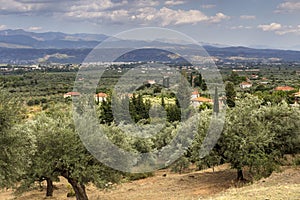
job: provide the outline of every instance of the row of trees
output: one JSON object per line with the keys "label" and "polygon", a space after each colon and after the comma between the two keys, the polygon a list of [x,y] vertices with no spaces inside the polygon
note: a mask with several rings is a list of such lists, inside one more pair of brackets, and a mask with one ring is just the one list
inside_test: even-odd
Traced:
{"label": "row of trees", "polygon": [[70,111],[64,111],[59,107],[55,107],[45,112],[39,114],[31,120],[25,123],[21,123],[21,108],[16,101],[4,92],[1,92],[1,101],[0,112],[1,122],[0,127],[1,131],[0,140],[1,144],[0,159],[0,187],[9,187],[18,185],[18,191],[21,192],[25,191],[31,187],[37,182],[47,181],[47,189],[46,196],[53,196],[53,181],[59,180],[59,176],[66,178],[74,190],[78,200],[84,200],[88,199],[85,189],[85,184],[92,182],[101,189],[109,182],[117,182],[122,178],[121,173],[111,169],[98,162],[85,148],[76,132]]}
{"label": "row of trees", "polygon": [[[164,111],[161,112],[165,112],[166,116],[163,116],[163,113],[160,113],[162,115],[156,117],[166,117],[169,122],[181,121],[181,110],[179,101],[176,98],[175,104],[165,104],[164,97],[162,94],[161,99],[161,104],[159,105],[153,105],[150,100],[144,100],[143,95],[141,94],[133,94],[133,98],[125,97],[121,99],[114,96],[113,97],[109,97],[98,106],[99,119],[101,124],[111,124],[112,122],[119,123],[121,122],[126,123],[130,123],[131,119],[135,123],[143,121],[145,123],[149,123],[150,116],[149,113],[152,105],[154,109],[152,112],[154,115],[159,114],[159,106],[161,106]],[[112,101],[115,103],[112,106]],[[125,115],[129,114],[130,116]],[[112,111],[115,110],[115,112]]]}
{"label": "row of trees", "polygon": [[[263,100],[251,95],[247,95],[235,101],[235,106],[227,110],[226,116],[226,120],[222,135],[214,148],[206,158],[200,160],[199,151],[199,144],[201,144],[206,133],[204,128],[199,128],[199,133],[195,138],[194,143],[191,148],[191,161],[195,162],[201,168],[214,166],[226,162],[230,163],[232,167],[237,170],[237,180],[244,180],[243,171],[244,167],[248,167],[252,175],[257,178],[270,175],[272,171],[276,169],[280,165],[281,159],[285,154],[293,154],[300,153],[300,113],[298,109],[291,108],[287,103],[283,102],[279,104],[264,104]],[[208,127],[207,120],[201,120],[201,127]]]}
{"label": "row of trees", "polygon": [[[61,177],[66,178],[74,190],[78,200],[88,200],[85,189],[85,185],[90,182],[101,188],[105,186],[108,182],[117,183],[127,174],[109,168],[100,163],[90,154],[82,143],[75,129],[70,111],[62,107],[56,106],[41,113],[26,122],[23,121],[23,113],[20,105],[7,93],[1,91],[0,112],[1,123],[0,127],[1,135],[0,168],[0,187],[7,187],[21,185],[20,191],[30,188],[36,181],[40,182],[45,180],[47,184],[47,195],[51,196],[53,192],[53,181],[57,181]],[[233,168],[237,170],[237,179],[244,180],[243,169],[248,166],[253,176],[268,176],[280,163],[280,158],[286,153],[300,153],[300,134],[299,111],[289,107],[286,103],[274,104],[264,104],[264,101],[254,96],[246,95],[235,101],[235,106],[227,110],[226,122],[220,139],[208,156],[201,157],[201,148],[210,123],[212,110],[208,109],[201,112],[201,118],[198,130],[194,135],[193,141],[184,158],[179,160],[180,166],[185,165],[189,162],[195,162],[199,168],[210,167],[227,162],[231,164]],[[169,144],[176,135],[179,126],[184,127],[186,122],[182,121],[180,125],[176,122],[167,122],[166,126],[150,138],[144,139],[133,137],[125,133],[113,123],[109,126],[103,125],[105,132],[109,139],[120,147],[128,151],[144,153],[163,148]],[[126,129],[130,132],[131,128],[129,124]],[[137,105],[143,101],[135,100]]]}

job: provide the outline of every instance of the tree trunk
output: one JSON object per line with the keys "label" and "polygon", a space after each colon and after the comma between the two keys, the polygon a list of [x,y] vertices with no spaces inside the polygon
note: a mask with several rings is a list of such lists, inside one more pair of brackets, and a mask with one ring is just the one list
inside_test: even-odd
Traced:
{"label": "tree trunk", "polygon": [[243,181],[244,180],[243,171],[242,169],[237,169],[237,180],[239,181]]}
{"label": "tree trunk", "polygon": [[70,183],[74,191],[76,196],[76,200],[88,200],[87,194],[86,193],[85,186],[82,184],[78,183],[78,181],[75,181],[77,180],[71,178],[67,178],[69,183]]}
{"label": "tree trunk", "polygon": [[53,190],[54,186],[53,188],[53,182],[50,178],[46,178],[47,183],[47,187],[46,196],[48,197],[52,197],[53,195]]}

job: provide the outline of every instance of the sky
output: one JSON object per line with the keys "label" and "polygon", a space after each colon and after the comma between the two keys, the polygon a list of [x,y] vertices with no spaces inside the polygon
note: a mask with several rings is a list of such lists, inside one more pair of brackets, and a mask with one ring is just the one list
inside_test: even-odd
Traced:
{"label": "sky", "polygon": [[110,35],[115,35],[121,32],[135,28],[152,27],[160,27],[175,30],[185,34],[200,42],[212,44],[217,44],[237,46],[244,46],[262,48],[269,48],[292,49],[300,50],[300,0],[168,0],[164,1],[158,0],[45,0],[0,0],[0,29],[23,29],[29,31],[37,32],[56,31],[68,33],[96,33]]}

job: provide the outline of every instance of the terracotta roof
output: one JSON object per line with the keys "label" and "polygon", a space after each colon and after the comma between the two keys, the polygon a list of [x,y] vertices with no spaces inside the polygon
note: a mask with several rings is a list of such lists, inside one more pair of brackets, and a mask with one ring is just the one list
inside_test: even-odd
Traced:
{"label": "terracotta roof", "polygon": [[295,90],[295,88],[288,86],[278,86],[280,87],[276,87],[275,90],[278,91],[290,91]]}
{"label": "terracotta roof", "polygon": [[108,96],[107,94],[103,93],[99,93],[94,95],[97,97],[101,97],[104,98]]}
{"label": "terracotta roof", "polygon": [[131,98],[134,96],[134,95],[130,93],[131,94],[127,94],[128,97]]}
{"label": "terracotta roof", "polygon": [[192,101],[203,102],[214,102],[212,101],[214,100],[203,97],[200,97],[192,99]]}
{"label": "terracotta roof", "polygon": [[243,82],[239,85],[253,85],[251,83],[247,82]]}
{"label": "terracotta roof", "polygon": [[192,95],[198,95],[200,93],[198,91],[194,91],[193,90]]}
{"label": "terracotta roof", "polygon": [[69,92],[64,95],[76,96],[80,96],[80,93],[78,92]]}

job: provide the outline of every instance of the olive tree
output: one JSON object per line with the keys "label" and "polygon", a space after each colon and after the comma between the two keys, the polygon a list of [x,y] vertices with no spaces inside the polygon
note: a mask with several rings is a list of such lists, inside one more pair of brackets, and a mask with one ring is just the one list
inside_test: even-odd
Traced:
{"label": "olive tree", "polygon": [[246,97],[236,102],[236,107],[228,110],[227,121],[224,132],[223,144],[225,147],[225,156],[227,160],[238,172],[237,176],[239,180],[244,180],[243,167],[248,166],[253,175],[257,177],[266,176],[270,175],[279,163],[279,160],[284,153],[296,153],[299,149],[299,130],[300,124],[299,111],[289,107],[286,103],[274,104],[263,104],[263,100],[247,94]]}
{"label": "olive tree", "polygon": [[34,144],[35,138],[24,130],[19,134],[20,126],[17,124],[21,123],[24,117],[24,113],[22,107],[21,102],[19,102],[10,94],[3,90],[1,90],[0,95],[0,187],[9,187],[13,186],[21,179],[30,163],[30,155],[34,150]]}
{"label": "olive tree", "polygon": [[75,191],[76,199],[79,200],[87,200],[88,198],[85,187],[86,183],[93,183],[98,187],[104,187],[107,182],[118,182],[121,177],[121,174],[103,165],[90,154],[81,141],[79,136],[76,132],[70,111],[62,111],[56,107],[55,109],[39,114],[30,122],[26,124],[26,129],[38,137],[37,144],[37,152],[33,155],[34,161],[30,169],[27,173],[27,185],[37,180],[47,180],[47,195],[51,197],[53,190],[53,186],[52,181],[59,179],[59,176],[65,177]]}

